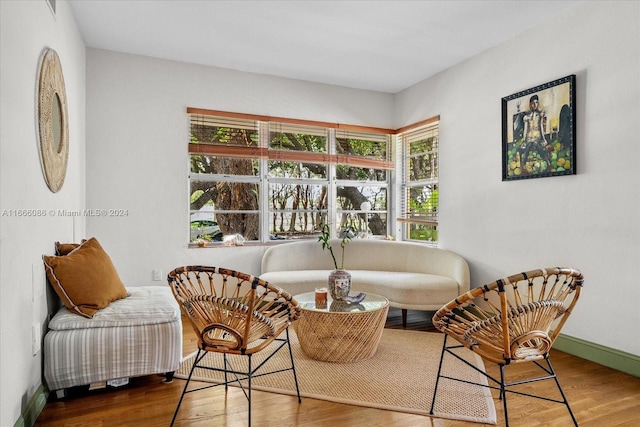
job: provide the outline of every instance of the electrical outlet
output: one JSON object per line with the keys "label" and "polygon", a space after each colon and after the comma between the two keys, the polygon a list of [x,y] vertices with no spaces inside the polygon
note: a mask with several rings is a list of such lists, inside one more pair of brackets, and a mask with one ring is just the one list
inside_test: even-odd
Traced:
{"label": "electrical outlet", "polygon": [[154,269],[152,273],[153,275],[153,280],[156,281],[161,281],[162,279],[162,270],[160,269]]}
{"label": "electrical outlet", "polygon": [[40,350],[41,348],[42,333],[41,335],[41,325],[38,323],[33,323],[32,326],[32,353],[34,357]]}

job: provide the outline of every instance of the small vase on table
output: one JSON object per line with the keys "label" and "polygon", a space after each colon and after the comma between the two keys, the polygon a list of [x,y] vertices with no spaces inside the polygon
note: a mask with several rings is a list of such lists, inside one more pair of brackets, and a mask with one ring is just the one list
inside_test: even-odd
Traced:
{"label": "small vase on table", "polygon": [[336,269],[330,273],[328,281],[329,288],[331,295],[334,300],[346,300],[349,295],[351,288],[351,274],[347,271],[343,269]]}

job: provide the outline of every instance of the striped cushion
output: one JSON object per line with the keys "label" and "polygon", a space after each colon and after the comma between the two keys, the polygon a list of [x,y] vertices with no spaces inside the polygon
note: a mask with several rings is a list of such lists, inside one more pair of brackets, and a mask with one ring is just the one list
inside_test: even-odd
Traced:
{"label": "striped cushion", "polygon": [[109,306],[100,310],[91,318],[82,317],[69,311],[62,307],[49,324],[49,330],[62,330],[92,328],[136,326],[172,322],[180,318],[180,309],[168,286],[127,287],[128,298],[112,302]]}
{"label": "striped cushion", "polygon": [[50,391],[98,382],[174,371],[179,367],[182,355],[182,326],[179,308],[168,287],[158,286],[143,287],[127,287],[130,297],[111,303],[108,307],[98,311],[92,320],[69,312],[64,306],[59,310],[49,324],[50,328],[44,339],[44,377]]}

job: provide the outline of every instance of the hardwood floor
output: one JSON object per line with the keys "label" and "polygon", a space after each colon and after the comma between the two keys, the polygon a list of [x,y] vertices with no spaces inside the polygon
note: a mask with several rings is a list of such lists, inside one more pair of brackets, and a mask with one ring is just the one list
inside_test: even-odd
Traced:
{"label": "hardwood floor", "polygon": [[[176,379],[170,384],[162,383],[163,375],[132,378],[128,386],[90,391],[83,388],[70,390],[66,399],[58,400],[52,395],[36,422],[35,426],[103,426],[126,427],[168,426],[184,384],[183,380]],[[552,351],[551,359],[579,424],[584,427],[640,426],[640,379],[558,351]],[[294,397],[255,391],[253,395],[253,418],[255,427],[272,426],[364,426],[368,427],[391,426],[472,427],[486,424],[439,419],[390,411],[359,407],[304,398],[300,405]],[[178,417],[177,426],[246,426],[246,399],[240,390],[230,387],[226,395],[222,387],[196,392],[186,396]],[[560,404],[509,394],[509,418],[512,426],[549,426],[564,427],[572,424],[565,407]],[[433,331],[430,321],[431,313],[409,312],[407,329]],[[183,353],[187,356],[197,348],[195,336],[185,320]],[[400,310],[391,309],[386,327],[401,328]],[[499,425],[505,425],[501,401],[494,395]],[[527,372],[529,364],[507,367],[516,376]],[[546,381],[530,387],[538,392],[554,388],[553,384],[545,385]],[[498,369],[488,365],[489,372],[498,375]]]}

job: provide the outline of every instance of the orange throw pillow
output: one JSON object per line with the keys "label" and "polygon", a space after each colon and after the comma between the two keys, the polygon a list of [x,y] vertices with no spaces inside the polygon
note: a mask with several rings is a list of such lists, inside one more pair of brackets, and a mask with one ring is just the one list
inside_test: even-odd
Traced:
{"label": "orange throw pillow", "polygon": [[55,254],[61,256],[67,255],[72,251],[80,246],[80,244],[74,243],[65,243],[55,242]]}
{"label": "orange throw pillow", "polygon": [[127,297],[127,292],[110,258],[95,238],[91,238],[81,244],[66,256],[43,256],[47,278],[66,307],[71,311],[80,315],[90,318],[100,309],[108,306],[110,302]]}

